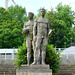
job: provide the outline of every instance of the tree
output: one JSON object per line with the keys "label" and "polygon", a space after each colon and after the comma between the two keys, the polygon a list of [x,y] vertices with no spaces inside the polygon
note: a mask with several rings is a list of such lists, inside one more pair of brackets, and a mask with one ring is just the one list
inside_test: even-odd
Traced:
{"label": "tree", "polygon": [[[0,10],[0,48],[11,48],[16,47],[16,48],[21,45],[24,40],[25,36],[26,35],[22,35],[22,31],[24,23],[24,19],[26,22],[27,18],[26,16],[26,12],[25,8],[20,7],[22,6],[18,6],[12,7],[12,6],[7,9],[9,10],[5,10],[5,9],[1,7]],[[15,10],[15,14],[14,12]],[[22,15],[21,13],[22,11]]]}
{"label": "tree", "polygon": [[17,19],[20,23],[22,26],[23,28],[24,22],[28,21],[27,15],[25,7],[23,9],[22,6],[15,5],[17,6],[13,7],[15,6],[8,7],[8,11],[11,13],[11,17]]}
{"label": "tree", "polygon": [[68,5],[64,5],[63,7],[62,3],[59,3],[56,8],[57,10],[58,11],[53,11],[53,9],[50,10],[52,11],[47,11],[46,16],[47,20],[48,18],[50,22],[50,29],[52,29],[52,32],[50,37],[49,38],[49,43],[54,44],[54,46],[59,47],[65,47],[64,42],[68,43],[67,44],[67,48],[68,47],[70,43],[70,38],[75,34],[71,33],[73,32],[72,29],[72,24],[74,24],[74,20],[72,19],[74,19],[74,15],[75,15],[73,11],[72,11],[70,6]]}

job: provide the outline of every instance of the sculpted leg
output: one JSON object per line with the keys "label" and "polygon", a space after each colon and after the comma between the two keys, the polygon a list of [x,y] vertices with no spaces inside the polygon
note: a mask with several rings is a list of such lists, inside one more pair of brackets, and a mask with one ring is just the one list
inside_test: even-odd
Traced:
{"label": "sculpted leg", "polygon": [[31,48],[27,48],[27,65],[30,65],[31,53]]}
{"label": "sculpted leg", "polygon": [[31,47],[32,41],[29,39],[26,40],[27,50],[27,64],[30,65],[31,53]]}
{"label": "sculpted leg", "polygon": [[45,64],[45,60],[46,52],[46,45],[43,45],[42,48],[42,64],[44,65]]}
{"label": "sculpted leg", "polygon": [[32,65],[36,65],[37,63],[37,51],[34,51],[34,63],[33,61]]}
{"label": "sculpted leg", "polygon": [[37,60],[37,64],[40,64],[40,49],[42,38],[40,37],[38,37],[36,43],[36,48]]}
{"label": "sculpted leg", "polygon": [[44,40],[43,38],[42,49],[42,64],[45,65],[45,63],[46,51],[47,39],[46,37]]}
{"label": "sculpted leg", "polygon": [[33,41],[33,45],[34,57],[34,62],[31,64],[34,65],[37,63],[37,57],[36,46],[36,41]]}

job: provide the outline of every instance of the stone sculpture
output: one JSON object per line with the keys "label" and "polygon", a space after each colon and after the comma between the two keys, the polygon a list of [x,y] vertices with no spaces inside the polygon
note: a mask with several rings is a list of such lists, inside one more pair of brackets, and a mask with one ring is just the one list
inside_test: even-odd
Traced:
{"label": "stone sculpture", "polygon": [[22,33],[22,34],[26,34],[27,36],[26,35],[26,40],[27,52],[27,64],[30,65],[31,53],[31,49],[33,38],[33,30],[34,22],[33,18],[34,14],[31,12],[28,13],[28,18],[31,19],[27,22],[25,22],[24,27]]}
{"label": "stone sculpture", "polygon": [[[27,57],[28,65],[23,65],[22,65],[20,70],[17,69],[16,72],[17,75],[52,75],[52,70],[48,68],[50,68],[49,65],[45,65],[45,61],[46,51],[46,47],[48,39],[48,35],[49,36],[51,32],[49,23],[48,19],[47,19],[44,17],[46,12],[45,9],[41,9],[40,14],[41,12],[41,17],[35,19],[35,21],[33,21],[33,13],[31,13],[29,14],[29,18],[30,20],[24,24],[23,34],[26,34],[27,35],[26,39],[27,51]],[[34,63],[33,61],[32,65],[29,65],[30,64],[31,52],[31,43],[33,46],[34,56]],[[32,43],[33,41],[33,44]],[[39,65],[36,65],[37,64]],[[43,65],[40,65],[41,64]]]}
{"label": "stone sculpture", "polygon": [[[44,17],[46,12],[46,10],[45,9],[41,9],[40,11],[41,15],[41,17],[35,19],[34,23],[33,32],[33,40],[36,41],[36,46],[34,50],[34,63],[33,61],[32,65],[39,64],[45,65],[45,61],[46,51],[46,47],[48,39],[48,35],[49,36],[51,32],[49,22],[49,20]],[[42,45],[42,46],[41,47],[41,45]]]}

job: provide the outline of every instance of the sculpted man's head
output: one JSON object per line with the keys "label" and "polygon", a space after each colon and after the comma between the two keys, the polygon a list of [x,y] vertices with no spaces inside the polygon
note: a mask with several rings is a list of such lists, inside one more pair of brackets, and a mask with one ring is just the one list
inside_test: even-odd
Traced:
{"label": "sculpted man's head", "polygon": [[28,18],[31,19],[33,19],[34,13],[30,12],[28,14]]}
{"label": "sculpted man's head", "polygon": [[46,12],[46,11],[43,7],[40,11],[42,17],[44,17]]}

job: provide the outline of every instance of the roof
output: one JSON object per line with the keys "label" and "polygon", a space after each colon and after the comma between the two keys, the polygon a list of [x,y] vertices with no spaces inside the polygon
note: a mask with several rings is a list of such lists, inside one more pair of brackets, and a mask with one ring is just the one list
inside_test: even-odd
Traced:
{"label": "roof", "polygon": [[75,46],[72,46],[67,48],[60,54],[68,54],[66,53],[71,54],[75,54]]}

